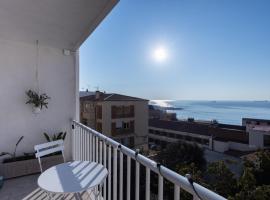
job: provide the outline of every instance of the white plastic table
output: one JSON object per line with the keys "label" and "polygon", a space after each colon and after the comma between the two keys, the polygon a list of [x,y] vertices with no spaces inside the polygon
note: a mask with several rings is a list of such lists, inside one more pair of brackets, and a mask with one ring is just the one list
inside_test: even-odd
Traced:
{"label": "white plastic table", "polygon": [[[93,188],[93,192],[97,192],[97,187],[102,185],[107,177],[108,173],[107,169],[102,165],[95,162],[83,161],[74,161],[60,164],[52,167],[48,169],[41,174],[38,179],[38,186],[42,189],[49,193],[64,194],[75,193],[77,198],[80,198],[78,194],[79,193]],[[98,194],[94,193],[96,199]]]}

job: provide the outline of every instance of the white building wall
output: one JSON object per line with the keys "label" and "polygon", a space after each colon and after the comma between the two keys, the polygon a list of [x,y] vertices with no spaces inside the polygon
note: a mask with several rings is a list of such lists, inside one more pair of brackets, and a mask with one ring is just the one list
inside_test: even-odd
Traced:
{"label": "white building wall", "polygon": [[260,148],[264,148],[264,136],[263,132],[259,131],[257,131],[250,129],[249,132],[249,145],[254,148],[256,149]]}
{"label": "white building wall", "polygon": [[67,130],[66,149],[67,154],[70,155],[70,135],[71,131],[70,126],[71,119],[75,119],[78,115],[76,117],[76,107],[78,103],[76,99],[76,92],[78,92],[78,62],[76,62],[76,55],[64,56],[61,49],[52,48],[40,45],[39,52],[39,84],[41,93],[47,93],[51,98],[48,105],[49,108],[42,110],[40,114],[36,115],[32,113],[32,109],[30,105],[25,103],[27,99],[25,92],[29,89],[36,90],[36,78],[35,74],[36,56],[36,50],[35,41],[31,44],[8,41],[0,40],[0,128],[0,133],[1,137],[0,142],[0,152],[5,151],[13,151],[14,146],[19,137],[23,135],[24,139],[18,147],[19,154],[26,152],[34,152],[33,148],[35,144],[46,142],[43,135],[43,132],[53,133]]}
{"label": "white building wall", "polygon": [[229,148],[233,150],[246,151],[254,150],[254,148],[253,148],[247,144],[239,143],[230,141],[229,144]]}
{"label": "white building wall", "polygon": [[229,150],[229,143],[227,142],[225,142],[213,140],[213,150],[219,152],[223,153],[224,152],[228,150]]}
{"label": "white building wall", "polygon": [[[135,146],[140,146],[141,144],[145,144],[141,146],[143,146],[146,150],[147,148],[147,144],[148,124],[148,101],[104,101],[98,103],[102,105],[102,132],[107,135],[111,137],[111,123],[114,122],[127,122],[133,120],[135,121],[135,125],[134,129],[135,135],[138,136],[134,138],[135,140]],[[124,118],[112,119],[111,116],[111,107],[114,106],[128,106],[130,105],[134,105],[135,110],[135,116],[131,118]]]}

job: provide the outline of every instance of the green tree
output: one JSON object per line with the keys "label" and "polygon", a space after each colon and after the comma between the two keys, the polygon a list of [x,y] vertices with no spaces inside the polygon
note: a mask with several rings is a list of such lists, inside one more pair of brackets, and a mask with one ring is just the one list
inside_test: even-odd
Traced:
{"label": "green tree", "polygon": [[175,170],[177,169],[177,165],[180,163],[184,165],[188,165],[192,163],[194,163],[199,169],[203,169],[205,166],[206,161],[205,160],[204,156],[204,152],[202,148],[195,144],[191,144],[182,142],[177,142],[179,143],[173,143],[168,145],[166,149],[161,152],[160,153],[156,158],[157,162],[159,162],[163,165],[171,169]]}
{"label": "green tree", "polygon": [[217,161],[219,162],[215,162],[208,165],[207,170],[207,179],[209,182],[211,188],[218,193],[223,196],[227,197],[231,195],[234,195],[237,190],[237,181],[235,177],[234,179],[234,174],[228,169],[224,162],[225,161]]}
{"label": "green tree", "polygon": [[270,151],[268,150],[263,150],[258,152],[257,153],[258,163],[258,167],[255,167],[255,176],[258,185],[269,185],[270,183]]}

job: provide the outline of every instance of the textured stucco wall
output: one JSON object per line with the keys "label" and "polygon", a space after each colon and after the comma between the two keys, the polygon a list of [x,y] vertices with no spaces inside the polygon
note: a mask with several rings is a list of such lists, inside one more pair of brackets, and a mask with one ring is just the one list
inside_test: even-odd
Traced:
{"label": "textured stucco wall", "polygon": [[62,49],[51,48],[40,44],[39,53],[39,84],[41,93],[46,92],[50,97],[48,108],[43,110],[37,115],[33,114],[31,106],[25,104],[27,98],[25,94],[26,90],[31,89],[36,90],[37,87],[35,74],[36,70],[36,50],[35,41],[31,44],[0,40],[0,130],[0,152],[5,151],[13,151],[13,148],[18,138],[23,135],[24,139],[18,147],[18,153],[21,154],[24,152],[33,152],[33,148],[35,144],[46,142],[42,134],[44,132],[53,133],[61,131],[68,131],[68,136],[65,145],[67,154],[70,155],[70,133],[71,135],[70,123],[71,119],[76,119],[76,103],[78,104],[76,92],[78,87],[78,64],[76,62],[78,55],[72,54],[68,56],[63,55]]}

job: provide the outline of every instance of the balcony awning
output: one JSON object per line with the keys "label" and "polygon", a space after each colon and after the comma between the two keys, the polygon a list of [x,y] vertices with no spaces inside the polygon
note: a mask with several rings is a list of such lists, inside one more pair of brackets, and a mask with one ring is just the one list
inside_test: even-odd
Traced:
{"label": "balcony awning", "polygon": [[104,18],[111,10],[118,1],[119,0],[0,0],[0,39],[32,43],[37,40],[39,40],[41,44],[58,48],[76,50],[93,31]]}

